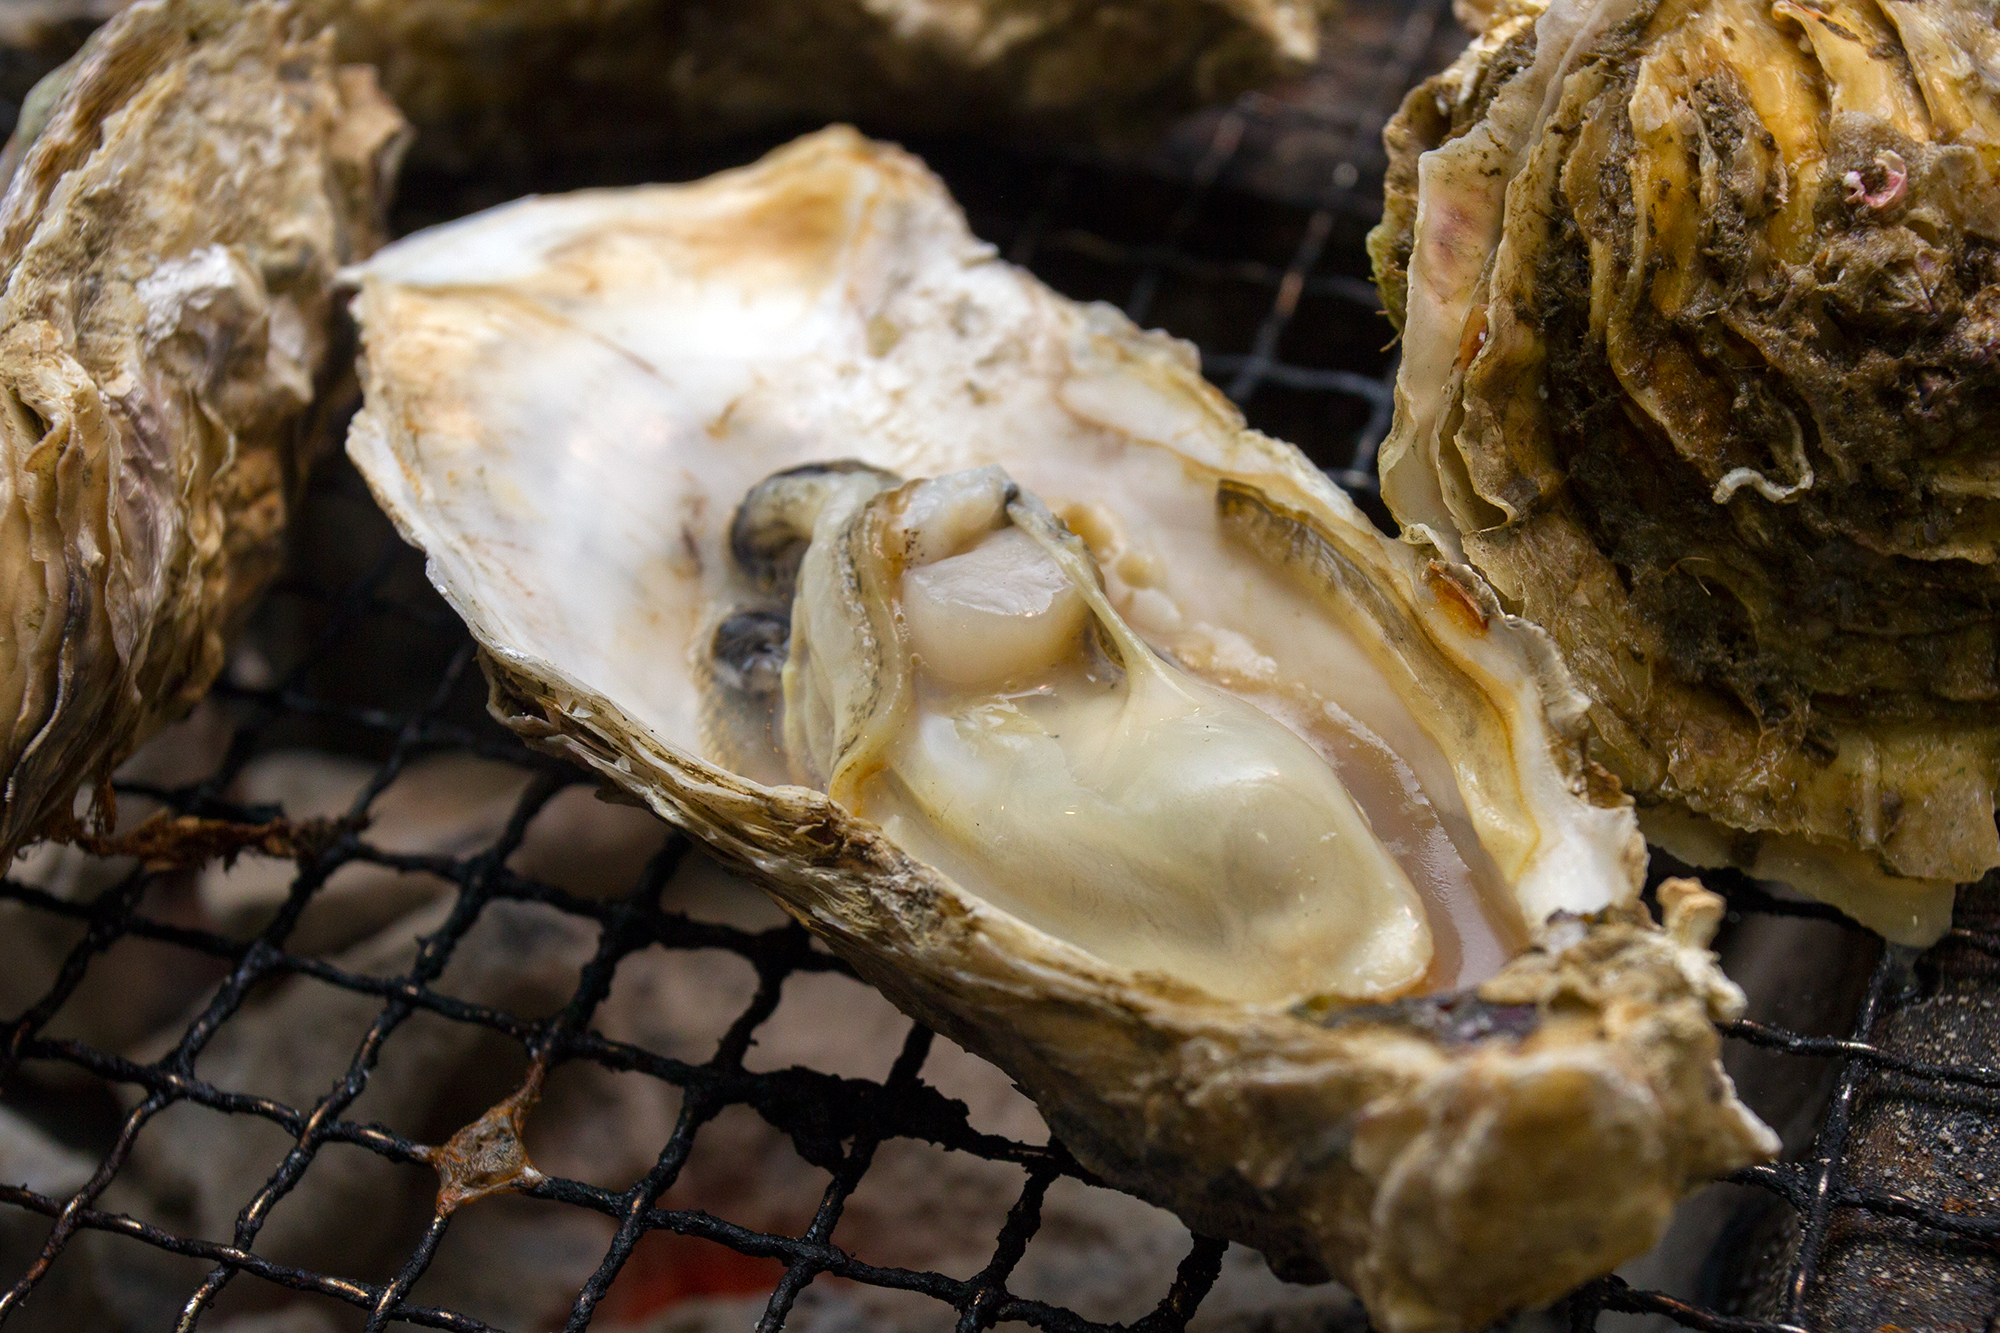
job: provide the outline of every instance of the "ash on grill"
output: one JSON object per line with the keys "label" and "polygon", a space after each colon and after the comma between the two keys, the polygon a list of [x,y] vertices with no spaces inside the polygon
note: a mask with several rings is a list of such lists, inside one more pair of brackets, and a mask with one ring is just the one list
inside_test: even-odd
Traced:
{"label": "ash on grill", "polygon": [[[323,1333],[344,1328],[905,1329],[1357,1330],[1366,1322],[1340,1289],[1282,1287],[1250,1252],[1191,1237],[1168,1215],[1091,1184],[998,1071],[913,1027],[751,892],[639,812],[594,800],[580,775],[528,754],[486,719],[466,639],[344,466],[320,476],[295,533],[294,575],[272,595],[214,697],[120,772],[121,829],[162,810],[206,823],[153,827],[142,860],[43,847],[15,865],[0,895],[0,1225],[0,1320],[9,1329],[205,1327],[241,1333]],[[1727,1058],[1746,1100],[1785,1135],[1789,1159],[1697,1196],[1660,1249],[1521,1326],[1669,1326],[1740,1331],[1856,1327],[1987,1328],[2000,1299],[2000,1132],[2000,886],[1967,891],[1953,937],[1915,961],[1814,906],[1776,900],[1737,879],[1721,948],[1752,1001]],[[1360,244],[1380,199],[1380,127],[1405,89],[1460,42],[1439,0],[1352,0],[1322,67],[1297,85],[1191,120],[1144,160],[1116,163],[953,142],[913,144],[947,178],[980,232],[1070,296],[1107,299],[1202,346],[1205,366],[1263,429],[1298,442],[1372,507],[1372,452],[1388,423],[1392,361]],[[495,174],[418,177],[404,188],[403,231],[520,193],[604,182]],[[86,23],[40,24],[0,62],[0,97],[19,102],[36,73],[72,50]],[[629,179],[689,177],[755,155],[764,142],[708,150],[704,160],[631,162]]]}

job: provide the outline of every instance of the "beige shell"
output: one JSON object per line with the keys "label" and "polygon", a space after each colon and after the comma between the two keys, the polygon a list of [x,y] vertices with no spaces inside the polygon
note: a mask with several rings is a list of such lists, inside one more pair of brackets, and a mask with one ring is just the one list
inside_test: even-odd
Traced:
{"label": "beige shell", "polygon": [[[1118,140],[1311,66],[1337,0],[292,0],[305,21],[335,28],[339,60],[376,66],[386,90],[421,132],[412,157],[419,167],[478,168],[487,182],[528,170],[587,180],[592,169],[621,170],[666,146],[842,117],[906,134],[999,127]],[[9,0],[0,6],[0,34],[38,45],[58,23],[103,18],[126,0]],[[238,0],[193,0],[227,9]]]}
{"label": "beige shell", "polygon": [[0,620],[11,627],[0,663],[1,862],[68,812],[78,786],[102,779],[141,739],[195,702],[221,669],[227,635],[276,567],[290,496],[314,442],[324,438],[324,391],[346,373],[331,290],[336,268],[371,251],[403,124],[366,70],[335,68],[329,43],[287,36],[284,11],[271,4],[215,6],[148,0],[105,25],[33,106],[32,138],[9,146],[10,177],[0,211]]}
{"label": "beige shell", "polygon": [[1472,562],[1513,608],[1550,631],[1592,702],[1596,754],[1638,798],[1649,836],[1695,864],[1730,864],[1818,895],[1900,943],[1928,944],[1949,926],[1954,886],[2000,866],[1995,797],[2000,785],[2000,499],[1991,443],[2000,424],[2000,96],[2000,46],[1992,0],[1693,0],[1526,0],[1489,6],[1479,38],[1454,67],[1411,95],[1387,134],[1392,160],[1385,220],[1371,241],[1386,303],[1405,334],[1395,427],[1381,454],[1385,497],[1400,520]]}
{"label": "beige shell", "polygon": [[[495,715],[537,744],[586,764],[745,871],[905,1010],[1001,1066],[1032,1095],[1063,1142],[1091,1169],[1210,1232],[1255,1244],[1285,1273],[1341,1276],[1391,1333],[1467,1329],[1559,1293],[1653,1243],[1683,1191],[1776,1149],[1720,1072],[1713,1022],[1742,1004],[1704,949],[1721,904],[1691,883],[1667,886],[1664,932],[1637,902],[1643,851],[1628,804],[1589,771],[1567,729],[1582,706],[1538,632],[1506,616],[1465,570],[1382,536],[1296,450],[1256,434],[1197,371],[1190,348],[1052,293],[974,239],[939,182],[903,153],[833,129],[706,183],[526,200],[392,245],[357,273],[366,396],[348,451],[485,649]],[[988,902],[814,788],[792,784],[765,731],[739,726],[710,656],[720,621],[759,590],[733,562],[732,518],[753,486],[781,469],[842,458],[920,478],[997,465],[1079,533],[1101,578],[1102,600],[1180,670],[1276,716],[1327,755],[1343,735],[1389,738],[1406,810],[1342,767],[1379,832],[1405,816],[1403,856],[1420,842],[1466,868],[1457,888],[1520,933],[1510,952],[1475,961],[1474,928],[1427,898],[1433,928],[1466,944],[1455,966],[1373,1003],[1251,1003],[1099,956]],[[830,600],[794,611],[839,626]]]}
{"label": "beige shell", "polygon": [[734,0],[305,0],[304,12],[337,26],[341,58],[378,65],[387,90],[421,131],[418,160],[458,167],[473,161],[507,170],[535,161],[574,176],[579,159],[624,158],[653,147],[812,120],[853,117],[903,134],[1006,124],[1062,133],[1120,133],[1238,93],[1310,65],[1333,0]]}

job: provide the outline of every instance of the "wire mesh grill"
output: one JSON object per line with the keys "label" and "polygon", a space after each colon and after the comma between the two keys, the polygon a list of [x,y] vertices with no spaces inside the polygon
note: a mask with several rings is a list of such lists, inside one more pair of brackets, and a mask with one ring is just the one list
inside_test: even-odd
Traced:
{"label": "wire mesh grill", "polygon": [[[268,672],[236,668],[216,693],[230,731],[219,761],[192,782],[120,781],[117,793],[181,816],[181,844],[163,843],[91,898],[8,880],[0,890],[20,921],[66,922],[76,934],[45,991],[9,1022],[0,1056],[0,1102],[95,1156],[87,1181],[66,1192],[0,1185],[0,1205],[49,1219],[39,1253],[0,1299],[0,1323],[31,1320],[82,1234],[107,1233],[192,1261],[176,1327],[203,1325],[245,1284],[327,1297],[370,1331],[399,1324],[475,1332],[496,1326],[421,1299],[420,1283],[457,1219],[495,1193],[515,1194],[607,1218],[612,1236],[561,1323],[588,1327],[648,1235],[690,1236],[773,1265],[759,1330],[782,1328],[808,1285],[830,1279],[931,1297],[965,1331],[1012,1323],[1061,1332],[1187,1329],[1219,1277],[1226,1245],[1191,1236],[1172,1280],[1136,1322],[1107,1324],[1009,1287],[1059,1180],[1092,1181],[1060,1145],[987,1132],[926,1076],[933,1038],[912,1025],[885,1079],[746,1065],[754,1040],[801,978],[846,970],[795,925],[751,930],[662,908],[661,890],[695,849],[673,837],[620,897],[586,897],[511,866],[533,822],[585,775],[528,751],[485,718],[472,646],[346,468],[330,463],[315,481],[292,576],[272,593],[250,640],[298,646]],[[1198,342],[1208,371],[1264,430],[1299,442],[1377,515],[1372,456],[1388,425],[1393,361],[1359,244],[1380,205],[1380,128],[1402,93],[1455,45],[1443,2],[1355,3],[1327,64],[1289,94],[1251,97],[1189,125],[1149,160],[1120,166],[950,143],[917,145],[965,201],[976,230],[1069,295],[1108,300]],[[1849,1326],[1853,1247],[1909,1246],[1967,1274],[1960,1307],[1990,1297],[2000,1214],[1982,1176],[1964,1189],[1890,1170],[1866,1142],[1896,1106],[1942,1107],[1973,1135],[1992,1136],[2000,1102],[1991,1015],[1963,1030],[1923,1026],[1925,1004],[1992,1010],[2000,959],[2000,906],[1990,888],[1965,891],[1958,929],[1923,959],[1875,940],[1827,908],[1782,900],[1725,876],[1733,929],[1753,920],[1818,921],[1875,963],[1847,1025],[1819,1033],[1751,1018],[1726,1030],[1734,1053],[1770,1052],[1794,1083],[1831,1080],[1818,1130],[1793,1158],[1733,1178],[1765,1206],[1733,1209],[1701,1292],[1668,1294],[1607,1277],[1567,1298],[1555,1318],[1583,1330],[1635,1313],[1720,1333]],[[884,1144],[902,1138],[1021,1169],[1024,1180],[982,1268],[968,1277],[868,1263],[835,1243],[836,1226]],[[287,1263],[259,1248],[274,1212],[341,1149],[437,1173],[437,1207],[396,1272],[371,1279]],[[241,1201],[227,1241],[118,1212],[104,1197],[155,1121],[184,1105],[273,1125],[287,1143],[261,1186]],[[521,1153],[522,1132],[549,1077],[575,1063],[659,1081],[680,1091],[678,1115],[649,1168],[624,1190],[538,1172]],[[209,1079],[203,1057],[260,993],[289,978],[363,998],[373,1013],[342,1071],[312,1101],[288,1101]],[[440,1143],[426,1143],[358,1113],[383,1057],[424,1017],[490,1034],[525,1062],[517,1092]],[[704,1060],[682,1059],[605,1035],[594,1022],[623,963],[655,947],[679,957],[720,950],[748,964],[756,984]],[[803,1228],[776,1232],[665,1201],[707,1127],[733,1107],[749,1107],[827,1181]],[[533,903],[595,931],[595,947],[552,1013],[468,1001],[443,980],[469,934],[501,903]],[[496,837],[449,853],[395,851],[371,835],[369,816],[422,759],[471,754],[515,766],[527,779]],[[445,907],[400,969],[379,972],[334,961],[298,944],[301,921],[339,873],[358,864],[446,881]],[[143,1056],[61,1033],[87,982],[116,976],[132,940],[201,961],[215,978],[190,1020]],[[297,869],[270,918],[252,933],[218,931],[176,918],[166,889],[188,860],[223,850],[290,857]],[[241,804],[229,794],[257,758],[293,747],[368,759],[369,775],[338,818],[289,821],[282,806]],[[407,221],[444,205],[419,182]]]}

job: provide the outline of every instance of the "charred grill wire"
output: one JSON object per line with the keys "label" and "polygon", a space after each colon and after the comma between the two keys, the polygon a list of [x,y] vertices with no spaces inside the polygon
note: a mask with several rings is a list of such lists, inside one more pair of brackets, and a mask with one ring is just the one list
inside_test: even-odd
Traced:
{"label": "charred grill wire", "polygon": [[[120,787],[201,822],[189,858],[229,845],[290,851],[298,867],[282,909],[249,940],[185,926],[149,908],[149,891],[176,870],[171,829],[162,824],[124,880],[85,903],[8,879],[0,894],[25,919],[68,922],[82,932],[46,992],[0,1028],[0,1102],[48,1125],[75,1119],[75,1088],[98,1089],[97,1170],[70,1194],[0,1185],[0,1215],[22,1209],[51,1223],[40,1257],[24,1272],[0,1274],[0,1324],[17,1325],[80,1232],[107,1232],[208,1266],[183,1301],[179,1327],[194,1329],[228,1287],[260,1282],[353,1306],[371,1331],[394,1323],[482,1333],[490,1324],[422,1301],[416,1289],[460,1211],[507,1192],[602,1215],[616,1231],[567,1316],[567,1330],[586,1328],[643,1237],[664,1231],[781,1265],[759,1330],[781,1328],[801,1292],[822,1275],[925,1295],[953,1308],[961,1330],[1014,1321],[1057,1333],[1184,1330],[1219,1277],[1225,1246],[1192,1236],[1172,1284],[1134,1325],[1112,1326],[1009,1290],[1056,1181],[1094,1181],[1063,1151],[985,1132],[924,1077],[931,1035],[914,1025],[882,1082],[799,1068],[752,1071],[743,1059],[794,978],[848,970],[794,925],[755,932],[662,910],[660,892],[691,847],[674,838],[621,898],[586,899],[508,867],[532,820],[583,773],[531,753],[485,718],[471,644],[343,466],[324,469],[312,499],[354,548],[358,526],[383,552],[372,568],[335,577],[305,556],[262,614],[306,633],[307,650],[273,680],[225,682],[218,693],[235,731],[219,767],[191,785]],[[916,144],[968,205],[976,230],[1070,296],[1106,299],[1201,344],[1205,368],[1264,430],[1299,442],[1377,515],[1372,457],[1389,421],[1393,369],[1360,241],[1379,204],[1381,127],[1402,93],[1456,42],[1443,0],[1352,0],[1324,67],[1287,96],[1253,96],[1190,124],[1139,171],[945,144]],[[1778,1256],[1759,1273],[1721,1264],[1697,1304],[1608,1277],[1574,1294],[1559,1312],[1575,1330],[1596,1328],[1603,1312],[1648,1313],[1713,1333],[1875,1326],[1887,1318],[1879,1278],[1996,1290],[2000,1115],[2000,890],[1991,884],[1964,892],[1956,931],[1922,958],[1883,947],[1847,1036],[1825,1036],[1749,1019],[1727,1029],[1732,1046],[1785,1060],[1802,1081],[1830,1069],[1831,1093],[1810,1147],[1734,1178],[1766,1207],[1738,1209],[1735,1240]],[[1026,1179],[983,1268],[968,1277],[871,1265],[835,1245],[834,1229],[882,1144],[900,1137],[1020,1168]],[[266,1221],[333,1147],[437,1172],[437,1208],[405,1264],[382,1283],[293,1266],[257,1252]],[[274,1125],[290,1146],[223,1242],[107,1210],[101,1198],[154,1118],[182,1104]],[[262,984],[299,977],[380,1005],[341,1075],[314,1103],[292,1104],[208,1081],[199,1059]],[[623,1192],[540,1172],[520,1137],[550,1071],[576,1061],[680,1089],[679,1116],[650,1169]],[[524,1052],[527,1071],[515,1093],[435,1145],[352,1115],[384,1051],[417,1015],[486,1032]],[[692,1062],[605,1037],[592,1024],[623,959],[656,946],[676,955],[723,950],[750,965],[756,988],[705,1061]],[[730,1107],[750,1107],[830,1182],[802,1233],[780,1235],[663,1202],[707,1125]],[[429,874],[450,883],[449,909],[400,975],[360,972],[313,957],[292,939],[303,913],[338,871],[353,864]],[[127,940],[202,958],[220,978],[195,1018],[163,1056],[141,1063],[60,1033],[66,1008]],[[440,982],[463,939],[496,903],[537,903],[597,931],[567,1003],[539,1018],[461,998]],[[530,779],[496,839],[461,854],[393,852],[370,839],[369,811],[419,757],[466,753],[517,765]],[[323,825],[283,825],[284,809],[236,806],[223,795],[255,757],[299,745],[376,761],[346,816]],[[1827,907],[1774,900],[1743,880],[1710,880],[1729,893],[1732,923],[1800,916],[1861,936]],[[414,183],[406,223],[465,210],[436,181]],[[1925,1161],[1896,1170],[1897,1153],[1917,1143]],[[396,647],[358,662],[356,642]]]}

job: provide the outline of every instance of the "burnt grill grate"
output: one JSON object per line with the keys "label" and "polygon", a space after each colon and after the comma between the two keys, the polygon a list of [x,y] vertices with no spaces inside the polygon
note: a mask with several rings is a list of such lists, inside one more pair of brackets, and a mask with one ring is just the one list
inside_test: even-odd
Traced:
{"label": "burnt grill grate", "polygon": [[[315,484],[314,503],[343,509],[347,546],[365,529],[383,554],[355,579],[303,573],[277,588],[264,614],[311,627],[310,648],[273,683],[218,688],[236,728],[221,765],[192,785],[117,789],[219,825],[218,836],[294,854],[298,872],[276,918],[248,940],[181,925],[148,907],[161,871],[142,865],[89,902],[7,880],[0,899],[83,928],[46,994],[6,1024],[0,1100],[51,1124],[81,1115],[48,1087],[74,1086],[77,1074],[125,1093],[94,1135],[101,1162],[84,1187],[65,1197],[0,1186],[0,1203],[51,1219],[41,1256],[0,1299],[0,1324],[33,1308],[39,1286],[81,1231],[106,1231],[210,1266],[183,1305],[178,1328],[195,1328],[225,1289],[244,1280],[321,1295],[364,1313],[370,1331],[397,1323],[482,1333],[491,1325],[411,1297],[455,1216],[442,1204],[402,1269],[383,1283],[289,1266],[257,1253],[266,1218],[335,1144],[439,1170],[446,1205],[500,1187],[611,1218],[617,1233],[568,1314],[567,1329],[584,1329],[643,1236],[664,1230],[784,1265],[758,1329],[782,1328],[797,1296],[819,1276],[920,1293],[953,1308],[962,1331],[1013,1321],[1060,1333],[1127,1327],[1157,1333],[1184,1329],[1218,1278],[1224,1244],[1194,1236],[1170,1288],[1135,1325],[1111,1326],[1009,1291],[1052,1184],[1091,1177],[1061,1149],[984,1133],[924,1076],[931,1034],[914,1025],[883,1082],[801,1069],[753,1072],[743,1059],[793,977],[846,970],[796,926],[753,932],[663,911],[658,895],[691,846],[674,840],[621,899],[595,901],[519,875],[507,863],[536,815],[584,774],[531,753],[482,717],[474,650],[345,468],[329,465]],[[1199,343],[1207,370],[1263,429],[1301,443],[1377,515],[1372,458],[1389,420],[1393,361],[1359,244],[1380,205],[1380,129],[1401,93],[1456,45],[1443,0],[1355,1],[1327,64],[1291,94],[1254,96],[1192,124],[1150,161],[1117,166],[947,143],[917,145],[961,195],[979,232],[1069,294],[1108,300]],[[1798,1239],[1770,1317],[1732,1315],[1607,1277],[1560,1307],[1572,1329],[1596,1328],[1606,1312],[1647,1314],[1717,1333],[1804,1328],[1831,1231],[1857,1213],[1987,1247],[2000,1238],[2000,1209],[1946,1206],[1859,1184],[1846,1163],[1858,1111],[1880,1083],[1970,1095],[1991,1129],[2000,1069],[1934,1061],[1877,1043],[1875,1033],[1918,989],[1908,951],[1883,947],[1848,1036],[1833,1038],[1746,1020],[1727,1030],[1731,1042],[1837,1067],[1829,1106],[1809,1152],[1734,1177],[1792,1211]],[[982,1270],[968,1278],[866,1264],[831,1243],[835,1227],[882,1142],[903,1137],[1022,1168],[1026,1180]],[[230,1243],[201,1239],[98,1206],[151,1120],[182,1103],[274,1124],[293,1144],[237,1217]],[[624,1192],[519,1172],[511,1133],[548,1071],[573,1061],[658,1079],[683,1091],[679,1118],[651,1170]],[[487,1030],[527,1052],[525,1091],[440,1148],[351,1116],[385,1048],[417,1014]],[[293,1105],[206,1081],[197,1060],[262,984],[297,976],[380,1002],[344,1073],[314,1103]],[[756,992],[703,1063],[686,1062],[602,1036],[591,1024],[622,959],[650,947],[729,951],[755,969]],[[763,1233],[702,1212],[660,1206],[706,1123],[730,1106],[750,1106],[831,1179],[802,1234]],[[438,984],[457,947],[493,903],[536,903],[594,925],[599,943],[565,1007],[541,1020],[467,1001]],[[223,975],[170,1051],[146,1063],[50,1031],[87,977],[131,938],[209,958]],[[357,863],[438,876],[454,886],[451,911],[401,975],[360,973],[287,946],[303,912],[339,869]],[[498,839],[463,856],[392,853],[369,840],[367,813],[420,756],[469,752],[517,765],[532,776]],[[300,743],[374,759],[378,765],[343,819],[287,825],[281,809],[232,805],[224,793],[256,756]],[[1726,882],[1733,916],[1796,916],[1842,922],[1837,912],[1773,898],[1742,881]],[[2000,933],[1962,927],[1939,949],[1975,969],[2000,957]],[[353,645],[394,640],[386,660],[355,666]],[[1272,162],[1313,182],[1307,189],[1273,188]]]}

